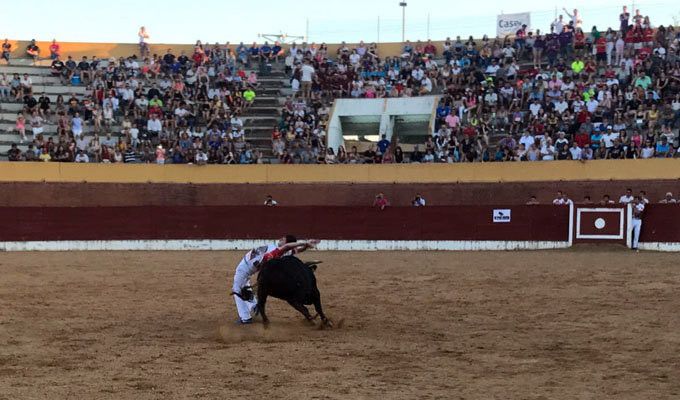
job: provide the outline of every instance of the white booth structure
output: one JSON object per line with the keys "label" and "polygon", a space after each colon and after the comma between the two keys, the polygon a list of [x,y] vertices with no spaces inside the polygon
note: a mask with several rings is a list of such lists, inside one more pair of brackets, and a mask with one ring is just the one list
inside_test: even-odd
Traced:
{"label": "white booth structure", "polygon": [[337,99],[334,104],[327,129],[328,145],[337,152],[339,146],[344,145],[345,138],[356,140],[360,138],[370,141],[378,141],[383,133],[390,141],[395,133],[399,133],[400,141],[409,136],[418,136],[422,138],[433,133],[439,96],[424,96],[409,98],[359,99]]}

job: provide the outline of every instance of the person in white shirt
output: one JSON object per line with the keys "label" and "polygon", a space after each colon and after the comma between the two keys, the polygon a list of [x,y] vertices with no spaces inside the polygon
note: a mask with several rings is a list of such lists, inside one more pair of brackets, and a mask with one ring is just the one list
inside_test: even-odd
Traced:
{"label": "person in white shirt", "polygon": [[203,165],[207,164],[208,158],[207,154],[206,154],[202,149],[198,151],[195,156],[195,163],[198,165]]}
{"label": "person in white shirt", "polygon": [[558,137],[555,142],[555,147],[559,149],[563,145],[567,145],[567,147],[569,142],[565,137],[565,132],[561,131],[559,132],[558,133]]}
{"label": "person in white shirt", "polygon": [[552,202],[553,205],[564,205],[564,201],[563,198],[564,196],[562,191],[558,191],[557,194],[557,196]]}
{"label": "person in white shirt", "polygon": [[582,156],[583,152],[576,142],[573,142],[571,148],[569,149],[571,156],[573,160],[582,160]]}
{"label": "person in white shirt", "polygon": [[433,88],[432,82],[429,77],[425,76],[421,81],[420,95],[421,94],[427,94],[432,92],[432,88]]}
{"label": "person in white shirt", "polygon": [[632,238],[632,250],[638,250],[639,241],[640,233],[642,225],[642,219],[645,208],[645,203],[639,195],[632,203],[632,210],[633,214],[631,222]]}
{"label": "person in white shirt", "polygon": [[147,130],[151,136],[158,136],[162,129],[162,124],[157,115],[154,114],[152,118],[147,122]]}
{"label": "person in white shirt", "polygon": [[542,107],[538,100],[534,100],[534,101],[529,107],[531,113],[534,117],[538,116],[539,111],[543,108]]}
{"label": "person in white shirt", "polygon": [[87,154],[82,151],[84,150],[78,150],[78,152],[76,156],[74,161],[77,163],[89,163],[89,158]]}
{"label": "person in white shirt", "polygon": [[555,147],[552,144],[552,139],[548,138],[543,144],[541,147],[540,153],[541,153],[542,160],[546,161],[550,161],[554,160]]}
{"label": "person in white shirt", "polygon": [[535,143],[535,138],[528,131],[524,131],[519,141],[520,144],[524,144],[525,148],[527,149],[532,145]]}
{"label": "person in white shirt", "polygon": [[632,189],[628,188],[626,191],[626,194],[625,194],[620,197],[619,202],[621,204],[627,204],[633,202],[634,198],[632,195]]}
{"label": "person in white shirt", "polygon": [[586,107],[589,113],[592,114],[596,111],[598,106],[599,106],[599,102],[594,98],[593,98],[586,103]]}
{"label": "person in white shirt", "polygon": [[604,135],[603,133],[602,139],[604,142],[605,146],[607,149],[611,149],[614,145],[614,140],[620,137],[619,133],[612,130],[614,128],[610,125],[608,125],[607,127],[607,131]]}
{"label": "person in white shirt", "polygon": [[425,200],[421,195],[420,193],[417,193],[413,200],[412,201],[412,206],[417,207],[422,207],[426,205],[426,201]]}
{"label": "person in white shirt", "polygon": [[562,114],[567,110],[569,106],[567,102],[563,99],[565,98],[560,97],[557,101],[554,102],[554,106],[556,111],[560,114]]}
{"label": "person in white shirt", "polygon": [[310,64],[308,60],[305,60],[303,65],[301,68],[301,88],[303,93],[303,97],[307,98],[311,96],[311,88],[313,77],[315,73],[314,67]]}
{"label": "person in white shirt", "polygon": [[265,255],[277,249],[286,252],[291,250],[298,253],[314,246],[318,241],[313,240],[308,242],[304,241],[298,242],[296,238],[292,235],[287,235],[284,237],[280,238],[276,244],[271,244],[258,247],[247,252],[236,268],[233,281],[232,292],[236,305],[239,318],[238,322],[242,324],[247,324],[252,323],[251,313],[257,313],[257,300],[250,290],[250,295],[246,294],[250,288],[250,277],[257,272],[262,261]]}
{"label": "person in white shirt", "polygon": [[673,196],[672,192],[667,192],[664,198],[665,199],[660,200],[659,203],[664,204],[676,204],[677,202],[677,200],[673,198]]}

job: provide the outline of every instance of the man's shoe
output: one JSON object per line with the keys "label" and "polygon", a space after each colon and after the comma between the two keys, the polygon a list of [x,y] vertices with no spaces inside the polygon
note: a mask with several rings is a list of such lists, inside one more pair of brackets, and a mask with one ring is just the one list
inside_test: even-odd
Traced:
{"label": "man's shoe", "polygon": [[252,324],[253,322],[252,318],[247,318],[249,319],[240,319],[236,322],[241,325]]}

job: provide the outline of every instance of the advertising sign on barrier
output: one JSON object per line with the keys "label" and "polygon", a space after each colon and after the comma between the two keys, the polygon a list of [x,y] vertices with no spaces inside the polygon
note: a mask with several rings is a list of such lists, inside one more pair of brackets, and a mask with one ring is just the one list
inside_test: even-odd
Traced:
{"label": "advertising sign on barrier", "polygon": [[511,209],[494,209],[493,211],[492,218],[494,223],[507,223],[511,222]]}

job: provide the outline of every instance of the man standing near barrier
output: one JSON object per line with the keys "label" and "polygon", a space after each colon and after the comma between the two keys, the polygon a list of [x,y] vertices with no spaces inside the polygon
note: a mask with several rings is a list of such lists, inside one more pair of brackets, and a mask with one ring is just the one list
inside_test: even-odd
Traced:
{"label": "man standing near barrier", "polygon": [[637,196],[631,204],[632,210],[631,231],[632,229],[632,249],[637,251],[642,223],[642,219],[645,208],[645,204],[644,200],[641,196]]}
{"label": "man standing near barrier", "polygon": [[234,276],[231,295],[233,295],[236,305],[240,324],[247,324],[252,323],[251,313],[254,311],[258,301],[252,293],[245,293],[243,289],[251,287],[249,279],[253,275],[258,271],[261,263],[274,258],[278,258],[289,253],[295,254],[302,252],[318,243],[316,240],[304,241],[297,241],[296,237],[292,235],[286,235],[278,240],[277,244],[271,244],[255,248],[249,251],[240,262],[237,267]]}

